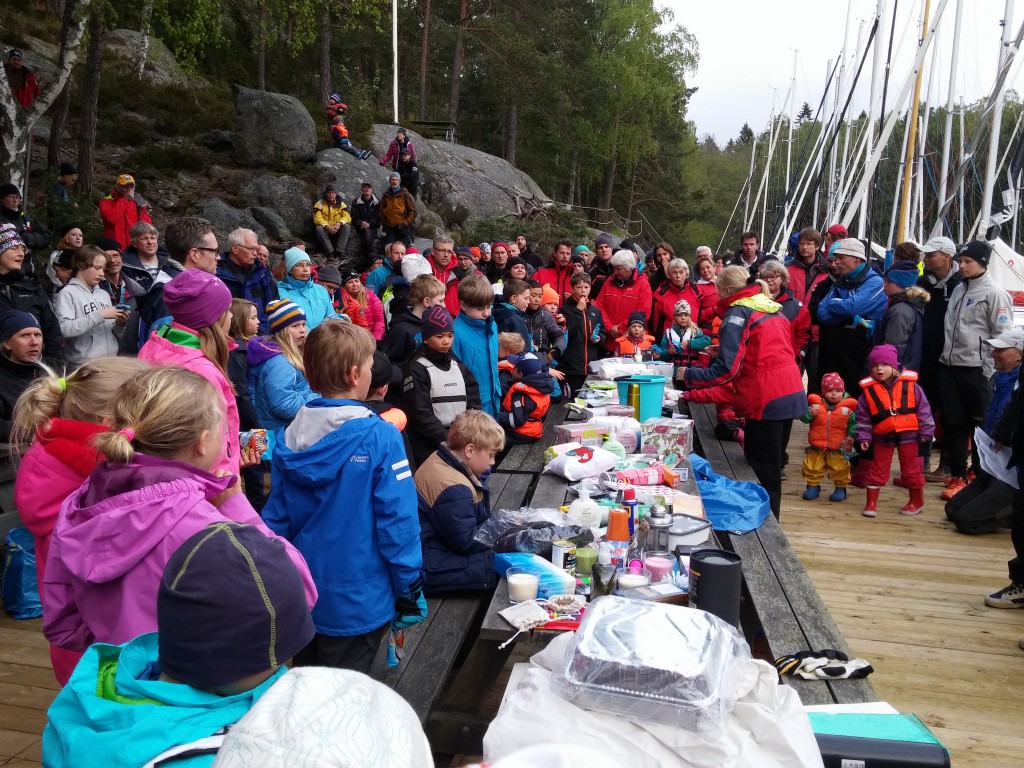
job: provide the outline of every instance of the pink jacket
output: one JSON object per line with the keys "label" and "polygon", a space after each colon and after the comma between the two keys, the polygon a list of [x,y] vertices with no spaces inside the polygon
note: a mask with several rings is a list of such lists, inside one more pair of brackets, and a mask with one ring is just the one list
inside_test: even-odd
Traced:
{"label": "pink jacket", "polygon": [[[240,422],[235,393],[229,380],[214,363],[207,358],[200,349],[178,344],[154,332],[140,350],[138,358],[153,365],[175,365],[192,371],[202,376],[212,383],[220,393],[224,401],[225,417],[224,427],[226,431],[222,456],[214,468],[238,475],[240,471],[240,449],[239,440]],[[184,331],[195,336],[195,332],[176,323],[171,327],[178,331]]]}
{"label": "pink jacket", "polygon": [[[44,633],[51,642],[64,648],[83,651],[94,642],[121,644],[141,634],[157,630],[156,599],[163,572],[169,558],[184,541],[210,523],[232,521],[256,526],[269,537],[273,535],[241,492],[231,496],[218,509],[209,500],[237,481],[236,477],[218,477],[182,463],[138,454],[126,465],[101,462],[80,489],[73,493],[62,505],[52,539],[42,587],[44,611]],[[285,540],[286,547],[305,584],[308,606],[315,605],[317,593],[302,555]]]}
{"label": "pink jacket", "polygon": [[383,307],[379,298],[371,291],[366,291],[367,301],[367,307],[364,314],[369,330],[377,342],[383,338],[385,330],[385,320]]}

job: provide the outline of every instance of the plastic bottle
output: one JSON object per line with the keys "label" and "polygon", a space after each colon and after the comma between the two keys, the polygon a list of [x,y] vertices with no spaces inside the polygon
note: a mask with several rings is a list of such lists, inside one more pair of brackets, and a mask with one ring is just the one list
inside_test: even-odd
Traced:
{"label": "plastic bottle", "polygon": [[598,560],[591,570],[591,599],[598,597],[612,594],[616,586],[616,569],[612,564],[612,556],[611,545],[602,542],[599,549]]}
{"label": "plastic bottle", "polygon": [[606,542],[610,548],[611,564],[617,567],[625,566],[629,550],[631,537],[628,524],[629,511],[622,509],[611,509],[609,513],[609,521],[606,536]]}
{"label": "plastic bottle", "polygon": [[583,481],[580,488],[579,497],[570,504],[568,511],[568,517],[570,524],[591,528],[596,528],[600,526],[602,514],[600,505],[590,497],[590,487]]}

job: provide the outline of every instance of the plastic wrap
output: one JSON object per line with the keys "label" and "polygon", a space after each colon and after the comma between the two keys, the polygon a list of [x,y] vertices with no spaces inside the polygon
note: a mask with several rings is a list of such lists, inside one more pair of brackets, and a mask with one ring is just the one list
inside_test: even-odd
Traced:
{"label": "plastic wrap", "polygon": [[638,601],[612,596],[593,600],[574,639],[564,667],[554,671],[553,684],[559,695],[583,708],[621,715],[640,721],[650,720],[692,729],[719,728],[735,704],[735,677],[741,664],[751,659],[748,645],[734,628],[709,613],[685,607]]}
{"label": "plastic wrap", "polygon": [[584,545],[593,541],[593,534],[589,529],[569,524],[564,513],[557,509],[531,508],[525,507],[518,510],[497,510],[477,531],[473,538],[497,552],[517,552],[537,554],[546,558],[550,558],[553,540],[568,539],[579,545]]}

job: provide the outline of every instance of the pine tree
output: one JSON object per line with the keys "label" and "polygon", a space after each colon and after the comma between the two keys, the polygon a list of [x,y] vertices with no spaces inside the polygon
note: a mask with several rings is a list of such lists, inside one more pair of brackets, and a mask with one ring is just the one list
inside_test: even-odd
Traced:
{"label": "pine tree", "polygon": [[800,124],[807,120],[812,118],[812,112],[810,104],[808,102],[804,102],[796,118],[798,124]]}
{"label": "pine tree", "polygon": [[748,123],[744,123],[740,130],[737,140],[737,144],[749,145],[754,141],[754,133]]}

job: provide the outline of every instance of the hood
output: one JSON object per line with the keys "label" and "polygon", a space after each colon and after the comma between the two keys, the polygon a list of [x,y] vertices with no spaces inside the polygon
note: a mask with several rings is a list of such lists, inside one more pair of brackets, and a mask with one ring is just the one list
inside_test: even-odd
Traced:
{"label": "hood", "polygon": [[848,273],[836,279],[836,283],[843,287],[850,287],[859,285],[867,280],[871,275],[875,273],[870,264],[865,262]]}
{"label": "hood", "polygon": [[550,395],[554,390],[554,380],[552,376],[544,370],[537,373],[523,377],[517,381],[536,389],[541,394]]}
{"label": "hood", "polygon": [[781,311],[781,305],[763,294],[759,285],[754,284],[743,288],[735,293],[720,300],[715,310],[721,317],[732,306],[736,305],[752,309],[756,311],[772,314]]}
{"label": "hood", "polygon": [[252,368],[261,365],[272,358],[281,354],[281,348],[277,342],[269,338],[256,337],[250,340],[247,349],[247,364]]}
{"label": "hood", "polygon": [[506,302],[502,302],[492,307],[492,317],[496,323],[516,314],[522,314],[516,307]]}
{"label": "hood", "polygon": [[91,584],[103,584],[120,578],[148,557],[151,551],[162,543],[169,531],[188,515],[198,502],[211,499],[238,481],[234,476],[219,477],[183,463],[137,454],[127,465],[101,461],[77,494],[62,507],[62,518],[59,526],[66,566],[77,577]]}
{"label": "hood", "polygon": [[923,313],[925,306],[928,302],[930,295],[923,289],[919,289],[915,292],[910,292],[908,288],[908,292],[904,292],[891,296],[889,302],[890,307],[900,303],[905,303],[912,307],[919,312]]}
{"label": "hood", "polygon": [[311,278],[306,281],[299,281],[290,275],[286,275],[283,282],[285,282],[289,287],[294,289],[303,294],[307,293],[315,284]]}
{"label": "hood", "polygon": [[107,426],[68,419],[53,418],[45,428],[39,431],[38,438],[39,444],[46,453],[58,459],[64,464],[72,468],[85,479],[95,468],[99,459],[98,451],[92,444],[93,437],[107,431]]}
{"label": "hood", "polygon": [[488,333],[495,327],[493,314],[494,310],[492,308],[492,316],[485,319],[479,319],[471,318],[463,312],[458,315],[460,322],[464,323],[471,327],[483,329]]}
{"label": "hood", "polygon": [[346,399],[336,400],[321,398],[309,402],[299,410],[295,418],[285,431],[283,440],[279,439],[275,447],[275,457],[300,485],[318,486],[336,481],[344,465],[362,446],[380,416],[361,402]]}

